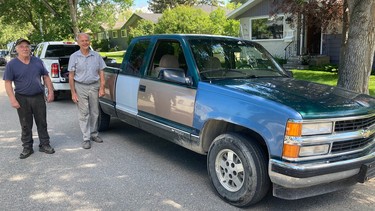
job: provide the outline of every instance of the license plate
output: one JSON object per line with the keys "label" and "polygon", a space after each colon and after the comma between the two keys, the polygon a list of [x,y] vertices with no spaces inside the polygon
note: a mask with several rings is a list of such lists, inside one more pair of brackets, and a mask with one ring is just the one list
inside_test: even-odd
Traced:
{"label": "license plate", "polygon": [[375,161],[372,162],[367,164],[364,164],[361,166],[358,178],[358,182],[363,183],[368,180],[374,177],[375,177]]}

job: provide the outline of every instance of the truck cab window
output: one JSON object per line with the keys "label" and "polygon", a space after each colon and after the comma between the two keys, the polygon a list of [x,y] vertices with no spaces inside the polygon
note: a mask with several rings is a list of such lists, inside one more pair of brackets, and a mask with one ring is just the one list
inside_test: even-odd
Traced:
{"label": "truck cab window", "polygon": [[157,43],[156,49],[154,52],[151,64],[147,73],[148,76],[154,78],[162,79],[160,72],[168,69],[177,72],[182,73],[177,75],[186,76],[187,68],[185,57],[181,46],[179,42],[175,40],[162,40]]}
{"label": "truck cab window", "polygon": [[141,70],[141,68],[144,64],[144,57],[150,42],[149,40],[144,40],[135,44],[131,52],[128,62],[124,65],[123,69],[124,73],[134,75],[138,75],[139,77]]}

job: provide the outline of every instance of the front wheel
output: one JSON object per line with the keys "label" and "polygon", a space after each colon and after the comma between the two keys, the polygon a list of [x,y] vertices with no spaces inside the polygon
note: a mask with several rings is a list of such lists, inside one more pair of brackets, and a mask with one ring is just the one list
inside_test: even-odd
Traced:
{"label": "front wheel", "polygon": [[234,133],[227,133],[217,137],[211,145],[207,156],[208,168],[208,173],[212,184],[219,196],[229,203],[235,206],[242,207],[248,206],[256,203],[262,199],[268,192],[270,185],[267,168],[267,158],[264,152],[256,142],[242,135]]}

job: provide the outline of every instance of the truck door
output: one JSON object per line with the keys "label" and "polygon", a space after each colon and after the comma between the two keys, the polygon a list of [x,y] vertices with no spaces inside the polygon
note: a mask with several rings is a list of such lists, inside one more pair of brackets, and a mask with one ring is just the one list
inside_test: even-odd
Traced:
{"label": "truck door", "polygon": [[188,68],[181,43],[177,40],[159,40],[156,44],[149,64],[145,73],[145,77],[140,80],[137,105],[140,118],[140,123],[142,128],[149,131],[155,132],[161,136],[171,140],[171,135],[177,135],[179,139],[184,138],[189,138],[193,122],[195,98],[196,94],[196,89],[192,87],[189,81],[189,75]]}

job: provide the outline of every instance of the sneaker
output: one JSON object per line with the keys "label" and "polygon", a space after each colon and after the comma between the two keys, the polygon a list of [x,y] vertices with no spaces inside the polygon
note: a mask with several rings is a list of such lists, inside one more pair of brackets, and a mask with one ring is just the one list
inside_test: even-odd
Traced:
{"label": "sneaker", "polygon": [[98,136],[94,137],[91,137],[91,140],[98,143],[102,143],[104,141]]}
{"label": "sneaker", "polygon": [[22,153],[21,153],[19,157],[20,159],[24,159],[28,157],[35,152],[33,150],[32,148],[24,148]]}
{"label": "sneaker", "polygon": [[91,147],[90,140],[85,140],[87,141],[83,141],[82,146],[82,148],[86,149],[90,149]]}
{"label": "sneaker", "polygon": [[44,152],[48,154],[52,154],[56,152],[55,151],[49,144],[45,145],[39,145],[39,150],[40,152]]}

